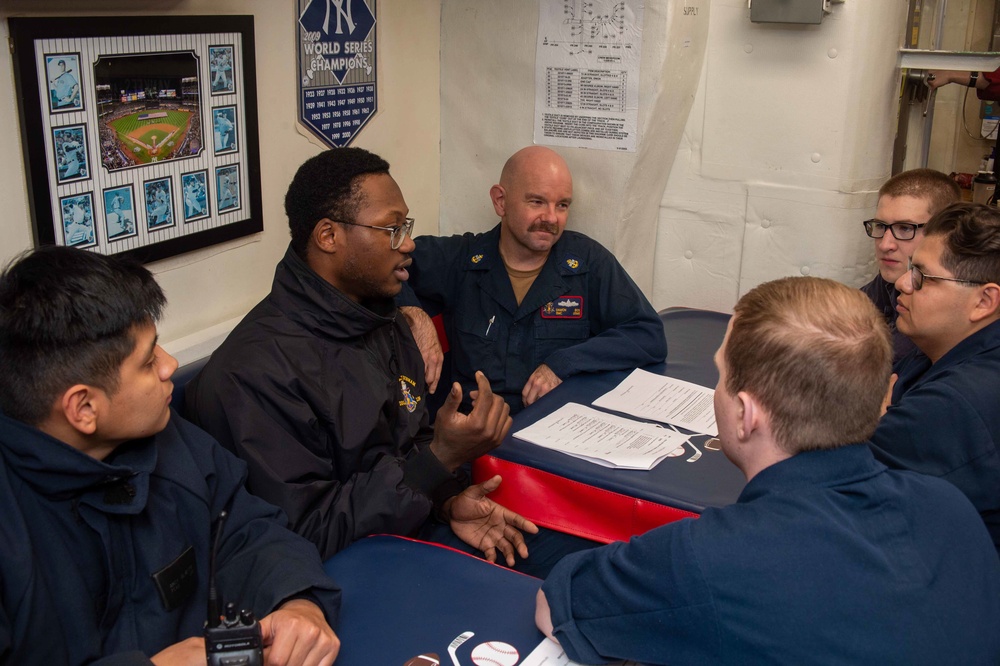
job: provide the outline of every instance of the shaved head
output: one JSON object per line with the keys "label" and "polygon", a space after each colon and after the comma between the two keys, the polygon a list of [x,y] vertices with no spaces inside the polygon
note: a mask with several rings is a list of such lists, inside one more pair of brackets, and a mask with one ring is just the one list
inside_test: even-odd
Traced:
{"label": "shaved head", "polygon": [[500,251],[505,261],[519,270],[527,270],[538,267],[561,236],[566,225],[573,193],[572,178],[567,164],[559,154],[548,148],[540,146],[529,146],[518,151],[508,159],[502,170],[499,184],[492,186],[490,193],[495,211],[501,219]]}
{"label": "shaved head", "polygon": [[572,181],[568,166],[563,158],[556,152],[546,147],[540,146],[528,146],[514,153],[506,162],[502,170],[500,178],[500,186],[508,188],[526,178],[530,180],[532,175],[539,173],[548,173],[557,174],[569,179],[570,185]]}

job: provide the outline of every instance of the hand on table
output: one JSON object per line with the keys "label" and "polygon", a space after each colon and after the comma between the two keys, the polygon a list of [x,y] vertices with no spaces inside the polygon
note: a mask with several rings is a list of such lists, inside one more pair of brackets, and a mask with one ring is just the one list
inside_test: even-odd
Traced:
{"label": "hand on table", "polygon": [[535,370],[529,378],[522,391],[522,399],[525,406],[530,405],[563,382],[547,365],[541,364]]}
{"label": "hand on table", "polygon": [[545,595],[542,589],[539,589],[536,595],[536,605],[535,620],[537,628],[550,639],[558,644],[560,642],[553,636],[554,628],[551,616],[551,611]]}
{"label": "hand on table", "polygon": [[[286,603],[260,621],[264,651],[264,663],[268,666],[331,666],[339,651],[340,641],[328,624],[321,610],[316,604],[304,599],[294,599]],[[193,637],[168,647],[150,658],[154,666],[204,666],[206,662],[206,649],[203,637]]]}
{"label": "hand on table", "polygon": [[[285,603],[260,621],[264,650],[265,664],[269,666],[329,666],[333,664],[340,647],[340,640],[329,626],[321,609],[314,603],[304,599],[294,599]],[[200,663],[204,664],[204,654]]]}
{"label": "hand on table", "polygon": [[444,515],[448,517],[453,532],[466,543],[482,551],[489,562],[496,562],[498,549],[503,555],[509,567],[515,564],[515,551],[522,559],[529,557],[522,532],[537,533],[539,529],[532,522],[488,498],[488,494],[496,490],[502,481],[498,474],[482,483],[471,486],[458,495],[447,500],[443,507]]}

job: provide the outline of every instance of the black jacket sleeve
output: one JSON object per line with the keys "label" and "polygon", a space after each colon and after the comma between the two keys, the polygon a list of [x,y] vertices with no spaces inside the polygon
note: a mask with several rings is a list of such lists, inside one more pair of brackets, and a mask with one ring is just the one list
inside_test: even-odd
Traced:
{"label": "black jacket sleeve", "polygon": [[391,455],[390,449],[360,455],[360,461],[336,432],[361,441],[387,433],[352,433],[356,421],[347,413],[338,427],[326,421],[321,409],[288,385],[248,386],[232,375],[223,375],[206,387],[202,381],[187,397],[197,405],[198,423],[249,464],[248,489],[254,494],[282,508],[288,515],[291,528],[317,545],[324,560],[361,537],[376,533],[413,534],[431,514],[437,489],[453,485],[455,477],[440,464],[427,446],[416,443],[404,455]]}

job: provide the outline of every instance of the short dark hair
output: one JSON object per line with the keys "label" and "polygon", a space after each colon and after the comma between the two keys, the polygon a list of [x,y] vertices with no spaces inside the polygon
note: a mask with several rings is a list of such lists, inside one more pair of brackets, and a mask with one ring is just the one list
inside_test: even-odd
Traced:
{"label": "short dark hair", "polygon": [[934,215],[949,205],[961,200],[961,191],[957,183],[947,175],[939,171],[926,168],[920,168],[907,171],[897,174],[884,183],[879,192],[879,197],[886,196],[894,197],[909,196],[926,200],[929,214]]}
{"label": "short dark hair", "polygon": [[360,148],[338,148],[325,151],[309,159],[299,167],[288,189],[285,199],[285,209],[289,222],[292,249],[301,257],[305,258],[309,239],[318,221],[326,217],[339,221],[352,222],[362,201],[362,196],[359,184],[361,175],[389,173],[389,163],[379,156]]}
{"label": "short dark hair", "polygon": [[166,302],[163,292],[148,270],[134,262],[67,247],[44,246],[14,259],[0,275],[0,362],[4,375],[0,384],[0,409],[10,417],[35,426],[46,418],[60,393],[76,383],[92,385],[113,394],[118,390],[120,366],[133,351],[136,343],[135,326],[156,323]]}
{"label": "short dark hair", "polygon": [[730,334],[725,348],[726,392],[732,396],[743,390],[757,398],[770,415],[773,435],[779,448],[789,453],[828,448],[868,440],[875,430],[891,372],[892,348],[886,321],[862,292],[829,279],[810,277],[789,277],[765,283],[748,292],[736,303]]}
{"label": "short dark hair", "polygon": [[925,236],[939,235],[944,237],[944,249],[941,259],[942,265],[956,277],[973,281],[1000,284],[1000,211],[994,207],[977,203],[958,203],[945,208],[933,217],[924,228]]}

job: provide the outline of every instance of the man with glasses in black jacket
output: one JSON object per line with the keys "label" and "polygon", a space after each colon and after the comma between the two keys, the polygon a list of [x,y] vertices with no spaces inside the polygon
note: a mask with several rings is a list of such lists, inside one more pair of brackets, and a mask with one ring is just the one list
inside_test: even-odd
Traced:
{"label": "man with glasses in black jacket", "polygon": [[[300,166],[284,199],[292,243],[276,269],[271,292],[237,326],[186,390],[188,416],[249,464],[248,490],[285,509],[294,530],[314,542],[325,559],[355,540],[374,533],[417,535],[424,528],[482,552],[489,560],[502,559],[510,565],[529,554],[521,532],[535,533],[535,525],[486,497],[499,486],[500,476],[472,486],[461,466],[498,446],[512,424],[507,404],[492,393],[487,377],[477,373],[478,390],[469,415],[456,412],[463,392],[454,384],[431,429],[427,421],[423,362],[409,328],[392,300],[408,277],[414,243],[409,209],[385,159],[357,147],[323,151]],[[448,526],[441,531],[432,516]]]}
{"label": "man with glasses in black jacket", "polygon": [[943,173],[929,169],[915,169],[898,174],[886,182],[880,189],[875,217],[864,222],[865,231],[875,242],[875,253],[878,272],[872,281],[861,288],[884,315],[893,337],[895,363],[915,348],[912,342],[896,328],[896,301],[898,294],[894,283],[906,272],[907,263],[923,234],[922,228],[934,214],[960,199],[960,191],[956,183]]}

